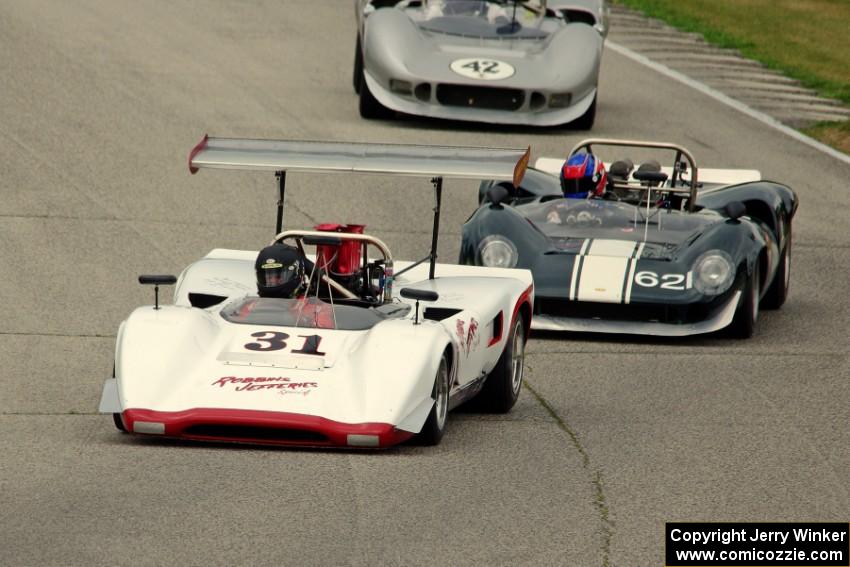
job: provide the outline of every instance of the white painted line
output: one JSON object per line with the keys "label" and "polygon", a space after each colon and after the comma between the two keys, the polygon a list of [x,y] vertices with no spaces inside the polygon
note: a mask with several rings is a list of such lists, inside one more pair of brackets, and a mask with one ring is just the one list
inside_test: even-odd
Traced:
{"label": "white painted line", "polygon": [[789,136],[846,164],[850,165],[850,155],[845,154],[802,133],[780,122],[774,118],[726,95],[715,89],[686,75],[654,61],[630,49],[616,43],[608,39],[605,43],[607,48],[633,60],[686,85],[771,127]]}

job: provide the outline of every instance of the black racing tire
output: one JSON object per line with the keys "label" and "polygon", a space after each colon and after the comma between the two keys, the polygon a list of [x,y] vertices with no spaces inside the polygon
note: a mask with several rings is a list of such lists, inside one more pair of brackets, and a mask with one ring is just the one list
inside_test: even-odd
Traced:
{"label": "black racing tire", "polygon": [[447,355],[444,353],[440,361],[435,379],[432,395],[435,402],[427,419],[421,430],[413,440],[417,445],[433,446],[438,445],[443,437],[447,428],[448,419],[450,384],[449,385],[450,369]]}
{"label": "black racing tire", "polygon": [[493,413],[508,413],[515,404],[521,391],[524,372],[525,334],[525,322],[521,315],[517,314],[504,349],[494,368],[490,373],[481,391],[477,397],[476,407],[486,412]]}
{"label": "black racing tire", "polygon": [[362,73],[361,74],[361,82],[359,94],[359,111],[362,118],[369,119],[389,119],[394,116],[394,112],[384,106],[374,97],[369,88]]}
{"label": "black racing tire", "polygon": [[766,292],[762,300],[762,308],[767,309],[778,309],[786,302],[790,281],[791,260],[792,244],[791,233],[789,232],[786,245],[780,257],[779,264],[772,283]]}
{"label": "black racing tire", "polygon": [[755,332],[755,326],[758,318],[759,304],[759,268],[757,262],[743,289],[743,293],[731,324],[727,327],[728,335],[733,338],[746,339],[752,337]]}
{"label": "black racing tire", "polygon": [[571,129],[578,130],[590,130],[594,125],[597,108],[597,95],[595,95],[591,105],[585,113],[577,119],[568,124]]}
{"label": "black racing tire", "polygon": [[122,418],[122,414],[118,413],[113,413],[113,420],[115,425],[117,429],[123,433],[128,433],[128,432],[123,422]]}
{"label": "black racing tire", "polygon": [[363,78],[363,61],[360,37],[358,33],[356,44],[353,72],[353,86],[355,93],[360,94]]}
{"label": "black racing tire", "polygon": [[[128,433],[128,432],[123,422],[121,413],[112,413],[113,421],[117,429],[123,433]],[[115,366],[114,364],[112,373],[112,377],[114,380],[116,376],[115,371]]]}

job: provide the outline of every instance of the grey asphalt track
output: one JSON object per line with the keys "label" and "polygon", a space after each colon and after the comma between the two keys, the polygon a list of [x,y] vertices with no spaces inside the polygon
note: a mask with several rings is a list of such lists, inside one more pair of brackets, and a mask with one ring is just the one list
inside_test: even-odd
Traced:
{"label": "grey asphalt track", "polygon": [[[741,342],[712,337],[676,341],[548,335],[532,337],[527,358],[527,384],[514,411],[504,418],[454,413],[444,442],[436,448],[403,447],[378,454],[197,445],[124,437],[96,410],[102,382],[110,373],[117,326],[135,306],[152,302],[151,292],[135,283],[139,273],[175,273],[214,247],[257,249],[273,235],[275,180],[262,174],[203,171],[190,177],[185,156],[202,135],[532,147],[534,155],[562,155],[584,134],[567,130],[508,130],[416,120],[365,122],[359,117],[350,79],[355,33],[351,1],[236,2],[192,0],[163,2],[30,0],[0,3],[0,361],[0,565],[663,565],[665,521],[849,521],[850,464],[848,323],[850,319],[850,168],[727,107],[609,52],[603,63],[596,135],[682,142],[706,167],[748,167],[795,187],[803,201],[796,221],[791,295],[782,311],[762,313],[756,338]],[[291,175],[286,224],[299,228],[326,221],[363,222],[401,258],[421,257],[428,244],[431,187],[387,178]],[[451,182],[446,185],[441,252],[444,262],[457,258],[460,225],[476,205],[476,184]]]}

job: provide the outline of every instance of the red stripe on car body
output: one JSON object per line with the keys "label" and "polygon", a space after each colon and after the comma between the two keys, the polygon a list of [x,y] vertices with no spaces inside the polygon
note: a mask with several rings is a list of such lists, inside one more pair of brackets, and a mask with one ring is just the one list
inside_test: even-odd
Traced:
{"label": "red stripe on car body", "polygon": [[[174,412],[165,412],[146,409],[132,408],[123,411],[123,420],[129,432],[134,432],[136,421],[165,424],[162,437],[211,441],[238,442],[266,445],[301,446],[349,447],[347,435],[369,435],[379,437],[378,448],[385,448],[398,444],[412,437],[413,433],[398,429],[389,423],[344,423],[317,416],[286,412],[209,408],[196,408]],[[207,435],[194,435],[186,430],[196,426],[261,428],[270,432],[288,430],[323,435],[328,440],[296,440]]]}

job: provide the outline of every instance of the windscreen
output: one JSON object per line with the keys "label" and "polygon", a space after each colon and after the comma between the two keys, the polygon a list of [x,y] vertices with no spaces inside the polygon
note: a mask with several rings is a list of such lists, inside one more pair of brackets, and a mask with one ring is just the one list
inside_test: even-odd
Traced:
{"label": "windscreen", "polygon": [[592,238],[643,241],[646,234],[646,242],[663,243],[678,246],[707,225],[719,221],[717,214],[712,212],[691,213],[652,206],[648,208],[613,200],[557,198],[550,200],[525,204],[516,207],[559,248],[570,248],[586,238]]}
{"label": "windscreen", "polygon": [[367,330],[386,318],[384,314],[371,308],[332,304],[316,298],[299,299],[248,297],[239,299],[223,308],[221,314],[224,319],[232,323],[241,324],[348,330]]}
{"label": "windscreen", "polygon": [[541,39],[547,37],[548,33],[540,29],[545,10],[540,8],[540,2],[503,0],[428,0],[423,6],[419,22],[420,28],[429,31],[460,36],[497,39]]}

